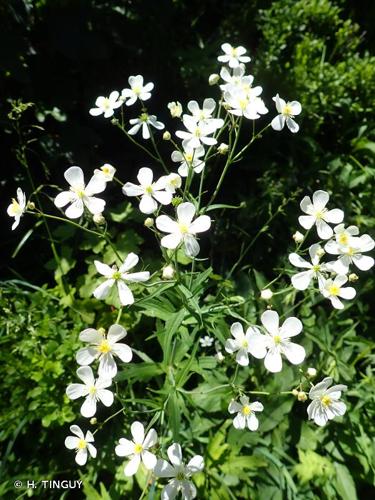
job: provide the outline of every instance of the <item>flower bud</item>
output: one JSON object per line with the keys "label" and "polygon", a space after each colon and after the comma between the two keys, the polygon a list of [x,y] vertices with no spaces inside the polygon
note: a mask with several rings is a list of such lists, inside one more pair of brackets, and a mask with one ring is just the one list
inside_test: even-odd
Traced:
{"label": "flower bud", "polygon": [[177,101],[178,102],[169,102],[167,106],[170,111],[172,118],[178,118],[182,115],[183,109],[181,103]]}
{"label": "flower bud", "polygon": [[320,259],[325,253],[325,252],[323,248],[321,247],[319,247],[316,252],[316,254]]}
{"label": "flower bud", "polygon": [[293,389],[292,392],[293,396],[297,397],[299,393],[300,392],[296,389]]}
{"label": "flower bud", "polygon": [[222,105],[223,108],[227,110],[231,109],[231,105],[228,103],[224,102]]}
{"label": "flower bud", "polygon": [[293,238],[296,243],[299,243],[303,241],[304,237],[304,236],[301,232],[297,231],[297,232],[293,234]]}
{"label": "flower bud", "polygon": [[34,210],[35,208],[35,204],[32,202],[28,202],[27,207],[29,210]]}
{"label": "flower bud", "polygon": [[104,336],[106,331],[105,330],[103,327],[101,327],[97,329],[98,332],[103,336]]}
{"label": "flower bud", "polygon": [[97,423],[97,419],[96,417],[92,417],[90,420],[90,424],[92,425],[96,425]]}
{"label": "flower bud", "polygon": [[93,221],[98,225],[104,225],[106,221],[105,220],[104,215],[103,217],[102,213],[97,214],[93,215]]}
{"label": "flower bud", "polygon": [[216,352],[215,357],[219,363],[223,362],[225,358],[224,357],[224,356],[221,351],[217,351],[217,354]]}
{"label": "flower bud", "polygon": [[146,218],[144,222],[144,226],[149,228],[153,226],[154,224],[154,219],[150,217],[149,217],[147,218]]}
{"label": "flower bud", "polygon": [[169,131],[165,131],[163,134],[162,139],[163,137],[163,140],[167,141],[171,140],[171,135]]}
{"label": "flower bud", "polygon": [[358,280],[359,278],[357,274],[353,273],[352,273],[350,274],[349,274],[348,278],[349,282],[354,282]]}
{"label": "flower bud", "polygon": [[220,79],[220,78],[219,74],[211,74],[209,77],[208,81],[210,86],[212,86],[218,83]]}
{"label": "flower bud", "polygon": [[117,125],[119,124],[119,120],[117,118],[113,118],[111,121],[112,126],[113,125]]}
{"label": "flower bud", "polygon": [[310,366],[307,370],[307,374],[309,378],[314,378],[316,376],[317,372],[317,370],[315,368],[311,367]]}
{"label": "flower bud", "polygon": [[163,269],[162,274],[162,278],[168,280],[173,279],[175,274],[175,270],[173,266],[169,265],[168,265]]}
{"label": "flower bud", "polygon": [[172,206],[176,207],[182,203],[183,201],[184,200],[180,197],[177,197],[177,196],[172,199]]}
{"label": "flower bud", "polygon": [[270,300],[273,296],[273,292],[269,289],[266,289],[262,290],[260,295],[263,300]]}
{"label": "flower bud", "polygon": [[229,150],[229,146],[227,144],[223,143],[221,143],[218,147],[217,149],[219,153],[219,154],[223,155],[227,154],[228,150]]}
{"label": "flower bud", "polygon": [[297,397],[298,401],[303,402],[305,402],[307,400],[307,396],[305,392],[303,391],[301,391],[299,392]]}

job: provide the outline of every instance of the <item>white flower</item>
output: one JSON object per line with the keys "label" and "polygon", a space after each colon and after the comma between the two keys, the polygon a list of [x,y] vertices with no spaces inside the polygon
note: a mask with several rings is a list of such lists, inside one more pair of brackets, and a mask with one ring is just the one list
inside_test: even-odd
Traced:
{"label": "white flower", "polygon": [[206,336],[203,337],[199,339],[199,344],[200,342],[201,347],[211,347],[214,341],[215,340],[211,337],[206,335]]}
{"label": "white flower", "polygon": [[64,214],[71,219],[75,219],[81,217],[84,210],[84,206],[94,215],[103,212],[106,202],[103,200],[92,195],[103,192],[106,187],[106,182],[102,179],[95,175],[90,180],[86,187],[85,185],[83,171],[79,166],[72,166],[65,171],[64,176],[70,187],[70,191],[64,191],[58,194],[54,201],[55,206],[59,208],[65,207],[68,203],[69,205]]}
{"label": "white flower", "polygon": [[[216,106],[215,100],[211,98],[206,98],[203,102],[203,106],[204,107],[200,108],[198,102],[194,100],[189,101],[187,106],[192,115],[196,122],[200,124],[209,124],[213,126],[215,125],[217,129],[223,126],[224,122],[222,119],[218,119],[211,117],[214,111]],[[188,114],[184,116],[189,116]]]}
{"label": "white flower", "polygon": [[135,76],[130,76],[128,80],[131,89],[127,88],[123,89],[121,93],[121,97],[125,100],[125,105],[129,106],[135,103],[139,98],[142,102],[148,100],[151,96],[150,92],[154,89],[154,84],[150,82],[144,86],[144,78],[140,74]]}
{"label": "white flower", "polygon": [[262,92],[262,86],[252,86],[254,79],[253,75],[245,75],[245,68],[243,65],[234,69],[232,75],[226,67],[222,67],[220,74],[225,83],[219,86],[223,92],[234,93],[239,91],[243,93],[245,97],[251,98],[254,97],[258,97]]}
{"label": "white flower", "polygon": [[202,215],[193,220],[196,211],[195,206],[191,203],[188,202],[180,204],[177,208],[177,221],[172,220],[169,216],[163,215],[156,218],[156,227],[161,231],[169,234],[161,239],[161,245],[166,248],[171,249],[175,249],[183,242],[186,254],[188,257],[195,257],[199,252],[200,248],[195,236],[199,233],[207,231],[211,225],[211,221],[210,217],[206,215]]}
{"label": "white flower", "polygon": [[317,374],[317,370],[313,367],[309,367],[307,370],[307,374],[310,378],[314,378]]}
{"label": "white flower", "polygon": [[325,426],[329,420],[333,419],[337,416],[341,416],[345,414],[346,410],[346,404],[338,400],[341,398],[341,392],[347,390],[347,386],[343,385],[336,385],[329,388],[333,381],[331,377],[326,377],[322,381],[311,388],[309,392],[309,396],[312,401],[307,409],[309,419],[313,419],[316,424],[320,426]]}
{"label": "white flower", "polygon": [[231,327],[231,333],[234,339],[228,339],[225,344],[225,350],[229,353],[237,352],[236,357],[236,362],[242,366],[247,366],[249,363],[249,353],[259,359],[265,358],[266,352],[265,346],[262,341],[263,336],[256,327],[250,327],[247,329],[245,335],[242,325],[238,322],[234,322]]}
{"label": "white flower", "polygon": [[117,366],[114,358],[117,357],[122,361],[126,363],[130,362],[132,358],[132,350],[127,344],[117,342],[127,335],[126,331],[120,324],[115,324],[110,327],[106,336],[100,332],[92,328],[85,329],[80,333],[79,338],[81,341],[90,343],[90,346],[82,348],[76,353],[76,360],[79,365],[90,365],[94,360],[99,359],[99,366],[98,373],[100,377],[109,378],[114,378],[117,373]]}
{"label": "white flower", "polygon": [[210,74],[209,77],[208,81],[210,86],[212,86],[218,83],[220,79],[220,76],[217,74]]}
{"label": "white flower", "polygon": [[272,128],[277,131],[281,131],[284,127],[285,123],[291,132],[294,133],[298,132],[300,126],[295,122],[293,118],[301,113],[302,109],[301,104],[297,101],[285,102],[285,100],[279,97],[278,93],[273,99],[275,102],[276,108],[279,114],[272,120],[271,125]]}
{"label": "white flower", "polygon": [[135,135],[140,129],[142,126],[142,137],[146,140],[150,138],[150,126],[160,130],[164,129],[164,123],[157,121],[157,117],[154,115],[148,115],[147,113],[143,113],[137,118],[129,120],[129,124],[133,125],[129,131],[128,130],[129,135]]}
{"label": "white flower", "polygon": [[271,300],[273,296],[273,293],[271,289],[266,289],[262,290],[260,295],[263,300]]}
{"label": "white flower", "polygon": [[108,164],[104,164],[100,169],[95,169],[94,171],[94,175],[98,176],[99,178],[105,182],[107,182],[112,181],[116,170],[112,165]]}
{"label": "white flower", "polygon": [[75,460],[78,465],[85,465],[87,461],[88,455],[96,459],[97,451],[93,444],[94,438],[91,432],[87,431],[85,436],[79,426],[75,425],[70,426],[70,430],[75,436],[68,436],[65,440],[65,445],[67,449],[76,449],[76,455]]}
{"label": "white flower", "polygon": [[244,91],[236,89],[232,91],[225,91],[224,95],[224,99],[229,105],[232,109],[229,109],[229,113],[233,114],[237,116],[243,116],[248,119],[253,120],[260,118],[261,115],[268,113],[268,110],[265,105],[263,101],[260,97],[253,96],[246,93]]}
{"label": "white flower", "polygon": [[141,422],[136,421],[131,424],[131,432],[133,441],[123,438],[119,439],[119,445],[116,446],[115,451],[116,455],[129,458],[129,461],[124,469],[124,475],[129,476],[135,475],[141,462],[142,461],[147,470],[151,470],[155,467],[157,460],[156,456],[148,450],[157,443],[157,434],[154,429],[150,429],[146,436],[144,427]]}
{"label": "white flower", "polygon": [[163,489],[161,495],[161,500],[173,500],[181,491],[183,500],[190,500],[196,497],[197,492],[193,483],[190,479],[193,474],[200,472],[204,469],[204,464],[203,457],[199,455],[194,456],[188,463],[186,466],[184,462],[183,463],[181,445],[174,443],[168,448],[167,452],[170,463],[162,459],[158,459],[154,472],[157,477],[173,478]]}
{"label": "white flower", "polygon": [[177,131],[175,135],[183,140],[183,149],[195,149],[202,145],[202,143],[208,145],[213,145],[217,143],[216,139],[208,136],[214,133],[218,127],[216,120],[211,120],[208,122],[197,122],[194,116],[184,115],[183,118],[183,123],[188,131]]}
{"label": "white flower", "polygon": [[238,67],[242,63],[246,63],[251,61],[250,57],[243,55],[247,52],[245,48],[241,46],[235,47],[231,46],[229,43],[225,43],[220,46],[225,55],[222,55],[217,58],[219,62],[224,63],[228,63],[229,67],[234,68]]}
{"label": "white flower", "polygon": [[183,110],[181,103],[177,101],[178,102],[169,102],[167,106],[170,111],[172,118],[177,118],[181,117]]}
{"label": "white flower", "polygon": [[301,232],[297,231],[292,235],[294,236],[292,236],[295,242],[298,243],[302,242],[304,240],[304,236]]}
{"label": "white flower", "polygon": [[89,111],[90,115],[94,116],[98,116],[104,113],[104,117],[107,118],[113,116],[115,110],[123,104],[122,100],[119,100],[119,91],[112,91],[109,97],[99,96],[95,102],[96,108],[91,108]]}
{"label": "white flower", "polygon": [[248,429],[252,431],[256,431],[259,426],[259,422],[256,416],[255,412],[262,412],[264,408],[261,402],[256,401],[252,403],[249,402],[249,398],[245,396],[240,396],[240,404],[236,401],[232,400],[229,405],[228,410],[230,414],[238,413],[237,414],[233,421],[233,426],[237,429],[245,429],[247,424]]}
{"label": "white flower", "polygon": [[168,265],[163,269],[162,274],[162,278],[168,280],[169,280],[173,279],[175,274],[175,270],[173,266],[172,265]]}
{"label": "white flower", "polygon": [[334,308],[343,310],[344,306],[340,299],[341,298],[348,300],[354,298],[356,292],[353,287],[342,287],[348,280],[347,276],[343,275],[337,275],[334,280],[330,279],[324,280],[323,278],[320,288],[322,295],[330,300]]}
{"label": "white flower", "polygon": [[266,310],[261,317],[261,321],[264,327],[267,331],[267,334],[262,336],[263,338],[255,340],[267,349],[267,353],[264,360],[264,364],[266,369],[273,373],[282,371],[282,353],[292,364],[297,365],[303,362],[306,354],[303,347],[290,341],[290,338],[299,334],[302,330],[303,326],[300,320],[295,317],[290,317],[285,320],[281,327],[279,327],[279,316],[276,311]]}
{"label": "white flower", "polygon": [[140,184],[137,185],[128,181],[122,188],[123,193],[127,196],[140,196],[141,198],[139,208],[142,213],[150,214],[156,211],[158,206],[157,201],[164,205],[170,204],[172,200],[172,193],[165,190],[166,186],[166,176],[161,177],[158,181],[153,182],[153,173],[151,169],[146,167],[142,167],[137,174],[137,178]]}
{"label": "white flower", "polygon": [[369,270],[374,264],[374,260],[372,257],[363,255],[364,252],[371,251],[375,245],[374,241],[367,233],[359,237],[353,237],[352,235],[346,240],[346,235],[345,233],[355,226],[350,226],[345,232],[343,231],[336,234],[336,239],[341,239],[341,241],[348,241],[344,245],[332,240],[328,241],[324,248],[328,254],[339,255],[338,261],[332,263],[333,270],[338,274],[344,274],[348,273],[349,267],[352,263],[359,269],[363,271]]}
{"label": "white flower", "polygon": [[343,223],[334,227],[334,236],[337,244],[346,247],[344,246],[349,246],[353,237],[355,237],[359,235],[359,230],[357,226],[348,226],[346,229],[344,223]]}
{"label": "white flower", "polygon": [[224,155],[228,153],[229,148],[228,144],[224,143],[221,143],[217,148],[219,154]]}
{"label": "white flower", "polygon": [[105,281],[94,290],[93,295],[99,300],[104,299],[107,297],[112,286],[116,283],[121,305],[129,305],[134,303],[134,297],[126,282],[142,282],[146,281],[150,278],[150,274],[148,271],[144,272],[130,273],[127,272],[135,266],[139,261],[139,257],[133,253],[129,253],[118,270],[117,267],[110,267],[107,265],[98,261],[93,261],[98,272],[107,278]]}
{"label": "white flower", "polygon": [[173,194],[177,191],[176,190],[180,188],[182,184],[182,181],[181,176],[175,173],[172,173],[168,175],[161,178],[160,181],[164,180],[165,190],[168,192]]}
{"label": "white flower", "polygon": [[293,275],[291,279],[293,287],[299,290],[306,290],[310,284],[312,279],[317,278],[319,284],[324,277],[323,273],[331,270],[326,264],[320,263],[320,255],[321,246],[318,244],[314,244],[309,247],[309,252],[311,260],[311,263],[310,263],[294,252],[289,255],[289,262],[296,267],[308,269],[308,270]]}
{"label": "white flower", "polygon": [[172,161],[180,163],[178,170],[179,175],[182,177],[187,177],[191,167],[195,173],[199,173],[204,169],[205,163],[201,159],[205,154],[204,146],[200,146],[196,148],[186,147],[183,153],[179,151],[173,151],[171,157]]}
{"label": "white flower", "polygon": [[300,203],[301,210],[308,215],[299,217],[299,224],[306,229],[310,229],[315,223],[316,225],[318,234],[321,239],[327,239],[331,238],[333,234],[333,230],[326,222],[337,224],[342,222],[344,215],[343,211],[339,209],[327,210],[326,206],[329,200],[329,194],[321,189],[313,193],[313,199],[312,203],[309,196],[305,196]]}
{"label": "white flower", "polygon": [[11,203],[7,209],[7,213],[10,217],[14,217],[15,220],[12,226],[13,231],[19,224],[21,216],[23,215],[26,209],[26,197],[24,192],[19,187],[17,190],[17,200],[13,198]]}
{"label": "white flower", "polygon": [[112,385],[112,379],[99,376],[97,379],[95,379],[91,367],[87,366],[82,366],[77,369],[77,376],[85,383],[81,384],[74,383],[67,386],[66,393],[69,398],[74,400],[84,396],[86,398],[81,407],[81,414],[85,417],[89,418],[96,414],[97,401],[101,401],[106,407],[112,406],[114,399],[114,394],[106,388]]}

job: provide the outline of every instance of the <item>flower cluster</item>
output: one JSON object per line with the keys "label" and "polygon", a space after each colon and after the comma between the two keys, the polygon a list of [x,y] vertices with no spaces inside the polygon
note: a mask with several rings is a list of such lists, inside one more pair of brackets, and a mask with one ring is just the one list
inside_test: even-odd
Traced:
{"label": "flower cluster", "polygon": [[[312,245],[308,248],[310,262],[306,260],[295,252],[289,255],[289,261],[294,266],[305,270],[293,275],[291,279],[293,287],[299,290],[306,290],[315,280],[318,284],[319,291],[326,298],[330,300],[333,307],[337,309],[344,309],[342,299],[346,300],[353,299],[357,293],[352,286],[345,286],[347,282],[353,280],[349,274],[351,264],[362,271],[368,271],[374,264],[374,258],[363,254],[374,249],[375,241],[367,234],[359,235],[359,229],[355,226],[347,226],[343,223],[344,213],[341,209],[328,209],[326,206],[329,200],[329,193],[320,190],[313,193],[313,197],[305,196],[301,202],[300,206],[305,215],[299,217],[299,222],[305,229],[310,230],[315,226],[319,237],[321,241]],[[335,261],[322,262],[322,257],[327,254],[337,256]],[[334,225],[333,229],[330,224]]]}

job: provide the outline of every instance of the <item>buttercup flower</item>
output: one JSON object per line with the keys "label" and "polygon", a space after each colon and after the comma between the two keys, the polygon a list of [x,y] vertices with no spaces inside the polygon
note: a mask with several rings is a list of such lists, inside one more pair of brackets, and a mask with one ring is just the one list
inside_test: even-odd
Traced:
{"label": "buttercup flower", "polygon": [[241,46],[235,47],[231,46],[229,43],[225,43],[220,46],[225,55],[222,55],[217,58],[219,62],[228,64],[232,68],[238,67],[242,63],[246,63],[251,61],[250,57],[243,55],[247,52],[245,48]]}
{"label": "buttercup flower", "polygon": [[311,263],[310,263],[294,252],[289,255],[289,261],[296,267],[308,269],[308,270],[293,275],[291,279],[293,287],[299,290],[306,290],[314,278],[318,279],[319,284],[325,276],[322,273],[330,271],[327,265],[319,262],[320,260],[319,250],[321,250],[321,246],[318,244],[314,244],[309,247],[309,252],[311,260]]}
{"label": "buttercup flower", "polygon": [[205,124],[216,125],[216,129],[221,127],[225,122],[221,119],[216,119],[212,117],[214,111],[216,106],[215,100],[211,98],[206,98],[203,102],[203,106],[204,107],[200,108],[198,102],[194,100],[189,101],[188,106],[187,104],[188,109],[191,113],[193,118],[200,124]]}
{"label": "buttercup flower", "polygon": [[290,317],[285,320],[281,327],[279,327],[279,316],[276,311],[266,310],[261,317],[261,321],[264,327],[267,331],[267,334],[255,340],[268,349],[264,360],[264,364],[266,369],[273,373],[282,371],[282,354],[288,359],[288,361],[295,365],[302,363],[306,354],[303,347],[290,341],[290,338],[299,334],[302,330],[303,326],[300,320],[295,317]]}
{"label": "buttercup flower", "polygon": [[211,337],[209,336],[205,336],[199,339],[199,344],[200,342],[201,347],[211,347],[214,341],[215,340]]}
{"label": "buttercup flower", "polygon": [[178,170],[179,175],[182,177],[187,177],[191,167],[195,173],[201,173],[205,165],[204,161],[200,159],[205,156],[205,151],[203,146],[200,146],[196,148],[185,147],[183,154],[179,151],[173,151],[171,157],[172,161],[175,162],[180,163]]}
{"label": "buttercup flower", "polygon": [[78,425],[70,425],[70,430],[75,436],[68,436],[65,440],[65,447],[71,450],[75,448],[76,452],[75,460],[78,465],[85,465],[87,461],[88,455],[95,459],[97,455],[97,451],[93,444],[94,440],[94,437],[90,431],[87,431],[85,436],[81,429]]}
{"label": "buttercup flower", "polygon": [[237,352],[236,357],[236,362],[242,366],[247,366],[249,363],[249,354],[250,354],[259,359],[265,358],[266,353],[266,349],[262,341],[263,337],[257,328],[251,326],[247,329],[245,335],[242,325],[238,322],[234,322],[231,327],[231,333],[234,339],[228,339],[225,344],[225,350],[230,354]]}
{"label": "buttercup flower", "polygon": [[301,210],[308,215],[299,217],[299,224],[306,229],[310,229],[315,223],[316,225],[318,234],[321,239],[327,239],[331,238],[333,234],[333,230],[327,223],[339,224],[343,220],[344,214],[342,210],[336,209],[328,210],[326,206],[329,200],[329,194],[321,189],[313,193],[313,199],[312,203],[309,196],[305,196],[300,203]]}
{"label": "buttercup flower", "polygon": [[183,110],[181,103],[177,101],[178,102],[169,102],[167,106],[169,110],[172,117],[173,118],[177,118],[181,117]]}
{"label": "buttercup flower", "polygon": [[121,97],[124,99],[127,106],[131,106],[133,104],[139,99],[142,101],[148,100],[151,96],[151,92],[155,85],[151,82],[145,85],[144,84],[144,78],[140,75],[135,76],[130,76],[128,80],[131,89],[127,88],[122,90]]}
{"label": "buttercup flower", "polygon": [[340,298],[347,299],[345,300],[352,299],[356,294],[356,290],[352,287],[342,287],[348,280],[347,276],[343,275],[338,275],[333,279],[323,279],[320,288],[322,295],[330,300],[334,308],[339,309],[343,309],[345,305],[341,302]]}
{"label": "buttercup flower", "polygon": [[173,194],[177,191],[176,190],[180,188],[182,184],[182,181],[181,176],[175,173],[172,173],[160,179],[163,179],[165,183],[165,190]]}
{"label": "buttercup flower", "polygon": [[157,460],[156,456],[148,450],[157,443],[157,432],[151,428],[145,437],[145,432],[144,427],[141,422],[135,421],[131,426],[131,432],[133,441],[123,438],[119,439],[119,445],[116,446],[115,451],[116,455],[129,458],[129,461],[124,469],[125,476],[133,476],[137,471],[141,462],[142,461],[147,470],[151,470],[155,467]]}
{"label": "buttercup flower", "polygon": [[252,403],[249,402],[249,398],[245,396],[240,396],[240,403],[234,400],[231,401],[228,408],[229,413],[232,414],[237,413],[237,414],[233,421],[233,426],[237,429],[243,429],[247,426],[249,430],[253,431],[257,430],[259,426],[259,422],[256,416],[256,412],[261,412],[264,408],[261,402],[256,401]]}
{"label": "buttercup flower", "polygon": [[112,380],[109,378],[105,378],[100,376],[95,380],[91,367],[87,366],[82,366],[77,369],[77,376],[85,383],[81,384],[74,383],[67,386],[66,393],[69,398],[74,400],[84,396],[86,398],[81,407],[81,414],[85,417],[89,418],[95,415],[97,407],[97,401],[101,401],[106,407],[112,406],[114,399],[114,394],[106,388],[112,385]]}
{"label": "buttercup flower", "polygon": [[144,167],[139,170],[137,177],[140,184],[138,186],[128,181],[122,188],[123,193],[127,196],[140,196],[141,198],[139,208],[142,213],[150,214],[156,211],[158,206],[156,201],[164,205],[170,204],[172,200],[172,192],[169,190],[165,190],[167,181],[166,176],[161,177],[158,181],[153,182],[153,173],[151,169],[146,167]]}
{"label": "buttercup flower", "polygon": [[92,328],[85,329],[80,333],[79,338],[81,341],[90,343],[90,346],[82,348],[76,353],[76,360],[79,365],[90,365],[94,360],[99,359],[99,366],[98,373],[100,377],[107,378],[114,378],[117,373],[117,366],[114,358],[117,357],[122,361],[126,363],[131,361],[133,354],[131,348],[127,345],[123,343],[119,343],[119,340],[123,339],[127,334],[126,330],[119,324],[115,324],[110,327],[106,336],[100,332]]}
{"label": "buttercup flower", "polygon": [[17,190],[17,200],[13,198],[11,203],[7,209],[7,213],[10,217],[14,217],[15,220],[13,224],[11,229],[14,230],[19,224],[21,216],[23,215],[26,209],[26,197],[24,192],[19,187]]}
{"label": "buttercup flower", "polygon": [[177,443],[173,443],[168,449],[167,452],[170,463],[163,459],[158,459],[154,472],[157,477],[168,478],[172,478],[169,482],[163,489],[161,495],[161,500],[173,500],[181,491],[183,500],[190,500],[195,498],[197,493],[196,489],[193,483],[190,479],[193,474],[200,472],[204,469],[204,464],[203,457],[199,455],[194,456],[188,463],[186,466],[184,462],[183,463],[181,446]]}
{"label": "buttercup flower", "polygon": [[367,234],[357,237],[351,236],[346,240],[346,234],[352,226],[345,232],[336,233],[336,238],[348,242],[345,244],[341,244],[336,241],[330,240],[324,247],[327,253],[339,256],[338,260],[332,264],[333,270],[338,274],[344,274],[348,273],[349,267],[352,263],[358,268],[363,271],[369,270],[374,264],[374,260],[372,257],[363,255],[364,252],[370,251],[374,248],[375,244],[374,240]]}
{"label": "buttercup flower", "polygon": [[252,86],[254,79],[253,75],[245,75],[245,67],[242,65],[233,70],[232,74],[226,67],[222,67],[220,74],[221,77],[225,83],[220,85],[220,87],[223,92],[227,92],[227,95],[240,92],[243,96],[247,98],[251,98],[258,97],[262,92],[262,86]]}
{"label": "buttercup flower", "polygon": [[195,257],[199,252],[200,248],[195,236],[199,233],[207,231],[211,225],[211,221],[210,217],[206,215],[202,215],[193,220],[196,211],[195,206],[191,203],[188,202],[180,204],[177,208],[177,221],[172,220],[169,216],[163,215],[156,218],[156,227],[161,231],[169,234],[161,239],[161,245],[166,248],[171,249],[175,249],[183,242],[186,254],[190,257]]}
{"label": "buttercup flower", "polygon": [[147,113],[143,113],[137,118],[129,120],[129,124],[133,125],[129,131],[128,130],[129,135],[135,135],[140,129],[142,126],[142,137],[146,140],[150,138],[150,126],[160,130],[164,129],[164,125],[162,122],[158,121],[156,115],[148,115]]}
{"label": "buttercup flower", "polygon": [[296,133],[299,129],[299,125],[295,122],[293,118],[301,113],[302,109],[301,104],[297,101],[285,102],[285,100],[279,97],[278,93],[273,99],[275,102],[276,108],[279,114],[272,120],[271,125],[272,128],[277,131],[281,131],[284,127],[286,122],[287,127],[292,133]]}
{"label": "buttercup flower", "polygon": [[203,122],[197,122],[194,116],[184,115],[183,118],[183,123],[187,130],[188,131],[176,131],[176,136],[183,139],[183,149],[195,149],[202,145],[202,143],[208,145],[213,145],[217,143],[216,139],[212,137],[208,137],[216,131],[217,127],[217,122],[212,120],[207,123]]}
{"label": "buttercup flower", "polygon": [[118,108],[123,104],[122,100],[119,100],[119,91],[113,91],[108,97],[100,96],[96,99],[95,104],[96,108],[91,108],[89,111],[90,115],[94,116],[98,116],[104,114],[104,118],[109,118],[114,115],[114,110]]}
{"label": "buttercup flower", "polygon": [[100,169],[95,169],[94,171],[94,175],[95,175],[105,182],[109,182],[112,181],[116,170],[112,165],[108,164],[104,164]]}
{"label": "buttercup flower", "polygon": [[103,192],[106,187],[106,182],[101,178],[96,175],[94,175],[86,186],[85,185],[83,172],[81,168],[77,166],[72,166],[65,171],[64,176],[70,187],[70,191],[64,191],[58,194],[54,201],[55,206],[59,208],[65,207],[68,203],[69,205],[64,214],[71,219],[75,219],[81,217],[84,210],[84,206],[94,215],[103,212],[106,202],[103,200],[92,195]]}
{"label": "buttercup flower", "polygon": [[121,305],[129,305],[134,303],[134,297],[126,282],[134,283],[147,281],[150,277],[150,273],[148,271],[133,273],[127,273],[139,262],[139,257],[133,253],[129,253],[118,270],[114,265],[112,268],[105,264],[98,261],[93,261],[98,272],[108,279],[100,285],[94,290],[93,295],[99,300],[104,299],[107,297],[112,286],[116,283]]}
{"label": "buttercup flower", "polygon": [[248,94],[241,90],[235,90],[231,91],[225,91],[224,98],[231,108],[228,112],[237,116],[243,116],[248,119],[253,120],[260,118],[261,115],[268,113],[268,110],[265,105],[263,101],[260,97],[253,96]]}
{"label": "buttercup flower", "polygon": [[347,386],[343,385],[337,385],[330,387],[333,381],[332,377],[326,377],[322,381],[311,388],[309,392],[309,396],[312,401],[307,409],[308,417],[310,420],[314,420],[315,423],[320,426],[325,426],[329,420],[333,419],[337,416],[341,416],[345,414],[346,410],[346,404],[340,401],[341,392],[347,390]]}

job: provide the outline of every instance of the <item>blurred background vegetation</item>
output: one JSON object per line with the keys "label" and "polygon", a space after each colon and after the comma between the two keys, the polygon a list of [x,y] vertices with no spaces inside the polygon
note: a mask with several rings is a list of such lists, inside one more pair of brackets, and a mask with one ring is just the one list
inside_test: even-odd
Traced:
{"label": "blurred background vegetation", "polygon": [[[11,482],[17,478],[79,477],[62,442],[75,415],[64,395],[67,379],[74,375],[78,332],[104,313],[104,306],[89,300],[87,267],[92,261],[92,242],[71,229],[50,225],[61,252],[64,270],[75,292],[74,307],[66,307],[56,286],[59,280],[48,240],[42,226],[36,232],[33,219],[24,217],[17,231],[12,232],[5,210],[18,185],[31,192],[30,179],[20,161],[25,146],[34,184],[49,184],[42,201],[47,212],[52,212],[53,185],[63,185],[63,173],[68,165],[79,165],[87,172],[106,162],[115,165],[122,180],[131,180],[140,166],[150,164],[108,121],[88,116],[96,97],[126,87],[128,75],[141,74],[156,87],[149,107],[165,123],[169,122],[167,102],[212,96],[213,89],[207,86],[208,74],[219,71],[216,60],[222,42],[244,45],[253,59],[249,67],[269,104],[274,93],[302,102],[301,132],[294,137],[287,133],[267,133],[232,170],[218,201],[246,202],[246,209],[218,215],[210,243],[214,272],[225,279],[238,256],[238,239],[246,246],[264,225],[265,230],[225,285],[252,301],[262,283],[272,280],[292,245],[291,236],[297,228],[298,203],[301,196],[322,187],[332,193],[335,206],[345,209],[346,219],[374,237],[375,227],[375,111],[374,2],[370,0],[127,0],[12,0],[0,2],[0,63],[2,168],[0,173],[2,223],[0,313],[0,359],[3,372],[0,418],[1,474],[4,481],[0,494],[1,498],[15,498]],[[257,464],[238,463],[248,477],[236,479],[231,471],[224,471],[235,498],[345,498],[368,498],[374,481],[374,385],[371,368],[374,324],[374,271],[362,275],[358,299],[343,313],[333,317],[328,307],[307,305],[300,311],[307,328],[311,327],[311,365],[326,367],[342,382],[352,386],[350,409],[344,423],[314,434],[306,424],[304,410],[285,408],[259,439],[251,435],[239,445],[236,435],[217,434],[215,446],[223,446],[220,435],[234,446],[265,446],[265,455]],[[85,489],[87,499],[113,498],[130,491],[109,450],[88,471],[90,482]],[[125,223],[123,195],[111,188],[112,219],[120,222],[116,243],[128,251],[138,249],[144,238],[142,252],[152,268],[152,248],[147,250],[148,234],[138,227],[140,219],[128,209]],[[213,169],[208,180],[214,187],[218,181]],[[60,498],[60,493],[48,491],[46,498]],[[139,318],[125,318],[133,329]],[[100,494],[90,485],[103,482]],[[170,154],[169,144],[162,144],[166,156]],[[251,490],[241,484],[250,478]],[[231,498],[226,490],[217,498]],[[213,453],[220,465],[221,454]],[[25,234],[29,238],[18,246]],[[339,346],[341,358],[335,356]]]}

